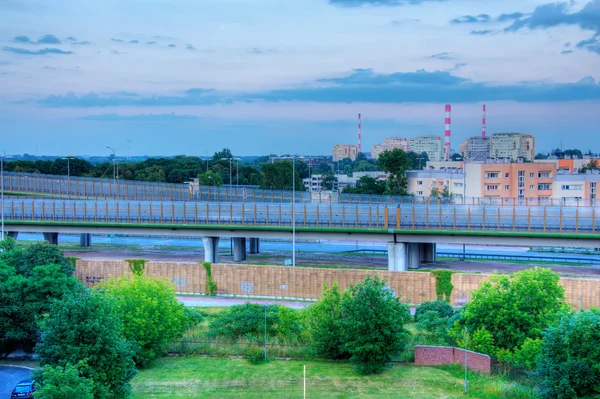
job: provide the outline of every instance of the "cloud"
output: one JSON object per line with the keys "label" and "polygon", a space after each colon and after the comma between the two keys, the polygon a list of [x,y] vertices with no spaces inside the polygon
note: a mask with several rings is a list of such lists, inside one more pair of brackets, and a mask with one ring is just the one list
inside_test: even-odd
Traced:
{"label": "cloud", "polygon": [[400,25],[404,25],[408,23],[413,23],[422,21],[420,19],[412,18],[405,18],[407,19],[404,19],[394,20],[390,22],[392,23],[390,24],[399,26]]}
{"label": "cloud", "polygon": [[124,41],[123,39],[115,38],[111,38],[110,40],[114,42],[123,43]]}
{"label": "cloud", "polygon": [[149,45],[153,45],[158,43],[155,41],[147,41],[146,44]]}
{"label": "cloud", "polygon": [[211,105],[224,101],[224,97],[217,94],[215,90],[196,88],[185,91],[179,96],[165,95],[142,96],[135,93],[111,93],[102,95],[94,92],[78,95],[72,92],[70,92],[63,96],[55,95],[38,100],[37,104],[44,107],[53,108],[80,108],[103,107],[136,106],[144,107],[163,106]]}
{"label": "cloud", "polygon": [[62,43],[56,36],[49,34],[47,34],[38,39],[37,44],[60,44]]}
{"label": "cloud", "polygon": [[64,40],[70,43],[68,44],[77,45],[88,45],[92,43],[88,41],[78,41],[75,37],[71,36],[68,37]]}
{"label": "cloud", "polygon": [[469,33],[472,35],[486,35],[494,33],[494,31],[492,30],[473,30]]}
{"label": "cloud", "polygon": [[460,17],[451,20],[450,22],[453,24],[460,24],[481,23],[485,23],[490,21],[491,17],[487,14],[480,14],[476,16],[470,15],[464,15]]}
{"label": "cloud", "polygon": [[197,50],[194,46],[190,44],[186,44],[186,50],[195,51]]}
{"label": "cloud", "polygon": [[345,7],[351,7],[374,6],[391,6],[414,5],[418,5],[425,2],[437,2],[448,1],[446,0],[329,0],[329,4],[336,6]]}
{"label": "cloud", "polygon": [[276,50],[274,49],[268,49],[256,47],[252,48],[248,51],[248,52],[252,54],[263,54],[276,53]]}
{"label": "cloud", "polygon": [[138,44],[139,42],[139,40],[131,40],[127,43],[134,44]]}
{"label": "cloud", "polygon": [[569,54],[573,53],[573,50],[565,50],[560,52],[562,53],[560,54]]}
{"label": "cloud", "polygon": [[30,50],[21,48],[9,47],[5,46],[1,48],[3,51],[21,55],[36,55],[59,54],[63,55],[70,54],[74,53],[71,51],[66,51],[56,48],[45,48],[37,50]]}
{"label": "cloud", "polygon": [[326,78],[320,79],[316,82],[323,83],[330,83],[338,85],[367,86],[381,86],[397,84],[418,85],[428,85],[426,84],[445,86],[459,84],[467,82],[467,80],[442,71],[429,72],[424,70],[419,70],[415,72],[400,72],[387,75],[375,74],[372,69],[355,69],[347,76],[339,78]]}
{"label": "cloud", "polygon": [[36,44],[36,42],[31,40],[28,36],[17,36],[12,39],[12,42],[17,43],[23,43],[32,44]]}
{"label": "cloud", "polygon": [[111,55],[112,54],[115,55],[119,55],[126,54],[126,52],[123,52],[116,50],[113,49],[109,51]]}
{"label": "cloud", "polygon": [[178,46],[174,44],[169,44],[168,47],[171,48],[175,48]]}
{"label": "cloud", "polygon": [[442,52],[444,53],[440,53],[432,55],[429,58],[437,59],[442,60],[451,60],[455,58],[455,57],[454,53]]}
{"label": "cloud", "polygon": [[78,119],[94,121],[123,121],[146,122],[165,122],[184,121],[199,120],[200,118],[194,115],[170,113],[168,114],[149,114],[127,115],[121,115],[112,113],[108,114],[90,115],[78,118]]}
{"label": "cloud", "polygon": [[516,20],[512,24],[505,28],[505,32],[515,32],[524,29],[547,29],[563,25],[575,25],[580,27],[581,29],[594,31],[594,36],[587,40],[582,41],[576,46],[600,54],[600,0],[590,0],[581,10],[574,12],[570,12],[570,3],[565,2],[545,4],[537,7],[532,14]]}
{"label": "cloud", "polygon": [[515,12],[513,13],[505,14],[501,14],[497,19],[498,22],[504,22],[508,21],[517,20],[525,16],[525,14],[520,12]]}

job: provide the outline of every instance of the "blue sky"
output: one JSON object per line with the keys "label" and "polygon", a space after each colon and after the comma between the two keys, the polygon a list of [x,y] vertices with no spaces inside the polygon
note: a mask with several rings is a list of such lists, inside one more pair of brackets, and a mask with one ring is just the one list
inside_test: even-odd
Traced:
{"label": "blue sky", "polygon": [[226,146],[239,155],[278,153],[328,154],[335,143],[356,143],[356,113],[363,114],[363,146],[366,150],[387,136],[444,135],[444,103],[452,104],[452,146],[481,132],[481,104],[488,107],[488,132],[518,131],[535,134],[540,152],[562,145],[600,152],[600,0],[550,3],[542,0],[133,0],[82,1],[78,0],[0,0],[0,150],[10,153],[66,154],[104,154],[108,144],[124,155],[131,140],[131,154],[166,155],[181,154],[206,155]]}

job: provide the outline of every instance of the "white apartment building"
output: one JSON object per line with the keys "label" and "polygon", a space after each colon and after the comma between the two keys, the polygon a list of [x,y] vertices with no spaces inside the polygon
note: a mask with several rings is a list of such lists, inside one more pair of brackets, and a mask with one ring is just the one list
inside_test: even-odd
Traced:
{"label": "white apartment building", "polygon": [[508,159],[514,161],[516,161],[521,158],[531,162],[535,159],[535,140],[533,136],[528,134],[514,133],[494,133],[490,139],[490,148],[489,157],[496,159]]}
{"label": "white apartment building", "polygon": [[462,200],[464,194],[465,174],[461,169],[454,171],[432,170],[412,170],[406,172],[407,180],[407,192],[418,197],[427,197],[431,196],[432,191],[435,187],[441,193],[447,186],[450,193],[458,200]]}
{"label": "white apartment building", "polygon": [[[333,191],[342,191],[346,186],[354,187],[359,179],[364,176],[368,176],[380,180],[386,180],[388,176],[387,173],[380,171],[370,171],[366,172],[354,172],[351,177],[346,174],[334,174],[338,181],[336,185],[333,187]],[[324,176],[320,174],[313,174],[311,177],[303,179],[303,183],[307,191],[312,192],[318,192],[323,191],[321,184]]]}
{"label": "white apartment building", "polygon": [[415,138],[409,140],[409,150],[419,154],[426,152],[430,161],[443,161],[443,142],[440,136],[422,136]]}
{"label": "white apartment building", "polygon": [[371,149],[371,158],[376,159],[378,159],[380,155],[383,151],[383,148],[381,144],[374,144]]}
{"label": "white apartment building", "polygon": [[333,147],[332,154],[333,162],[336,162],[346,158],[350,158],[351,160],[355,160],[357,156],[357,146],[348,144],[337,144]]}
{"label": "white apartment building", "polygon": [[467,161],[485,161],[489,158],[490,154],[490,141],[489,137],[475,136],[477,137],[472,137],[466,140],[461,143],[459,148],[459,152],[463,157]]}

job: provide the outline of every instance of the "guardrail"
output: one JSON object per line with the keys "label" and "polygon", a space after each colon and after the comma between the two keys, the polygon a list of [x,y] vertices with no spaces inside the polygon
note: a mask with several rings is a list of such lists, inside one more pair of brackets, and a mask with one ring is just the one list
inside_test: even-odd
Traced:
{"label": "guardrail", "polygon": [[559,263],[595,264],[600,264],[600,259],[579,257],[562,257],[548,256],[548,257],[524,255],[513,255],[491,254],[458,253],[442,252],[437,252],[437,257],[447,258],[470,259],[495,260],[531,261],[537,261]]}
{"label": "guardrail", "polygon": [[459,205],[373,205],[321,204],[282,204],[260,203],[223,203],[126,201],[20,200],[6,199],[4,213],[6,220],[38,221],[103,222],[222,225],[275,226],[291,226],[294,220],[297,227],[328,227],[429,230],[450,230],[552,232],[595,233],[599,231],[600,225],[597,220],[597,213],[595,208],[477,206]]}
{"label": "guardrail", "polygon": [[376,204],[437,204],[474,205],[521,206],[596,206],[600,205],[596,200],[580,200],[525,198],[469,198],[456,197],[451,199],[411,196],[400,196],[334,193],[333,197],[323,193],[296,192],[276,190],[267,190],[244,187],[193,186],[183,184],[163,183],[80,177],[66,178],[68,176],[27,174],[16,172],[5,172],[4,185],[6,191],[42,194],[53,196],[66,196],[70,199],[85,199],[89,198],[100,199],[146,200],[155,201],[202,201],[229,202],[314,203]]}

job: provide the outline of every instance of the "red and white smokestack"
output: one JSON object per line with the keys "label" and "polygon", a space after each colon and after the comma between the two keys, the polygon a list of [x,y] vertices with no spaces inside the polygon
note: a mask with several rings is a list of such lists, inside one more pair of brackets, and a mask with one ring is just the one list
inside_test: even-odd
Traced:
{"label": "red and white smokestack", "polygon": [[358,117],[358,140],[357,153],[360,153],[361,151],[361,115],[359,112]]}
{"label": "red and white smokestack", "polygon": [[444,160],[449,161],[451,156],[450,152],[451,148],[450,140],[451,132],[451,105],[445,105],[445,131],[444,154]]}
{"label": "red and white smokestack", "polygon": [[486,106],[487,105],[483,104],[482,112],[482,137],[486,137]]}

